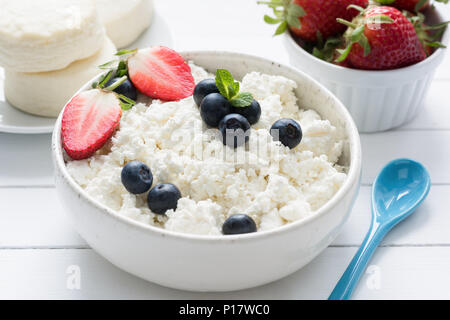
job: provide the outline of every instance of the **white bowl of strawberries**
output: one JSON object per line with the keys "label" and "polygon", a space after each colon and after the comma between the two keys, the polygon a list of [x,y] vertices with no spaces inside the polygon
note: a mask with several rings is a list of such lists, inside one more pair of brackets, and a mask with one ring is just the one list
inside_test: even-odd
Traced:
{"label": "white bowl of strawberries", "polygon": [[[412,120],[422,109],[424,100],[436,70],[443,60],[445,53],[444,47],[449,41],[449,33],[441,15],[425,0],[380,0],[376,3],[368,0],[340,0],[336,1],[316,0],[295,0],[278,6],[270,5],[274,8],[275,17],[265,16],[265,22],[279,25],[275,34],[284,33],[284,42],[289,54],[291,63],[314,77],[336,95],[350,111],[360,132],[378,132],[398,127]],[[407,10],[418,11],[413,13]]]}

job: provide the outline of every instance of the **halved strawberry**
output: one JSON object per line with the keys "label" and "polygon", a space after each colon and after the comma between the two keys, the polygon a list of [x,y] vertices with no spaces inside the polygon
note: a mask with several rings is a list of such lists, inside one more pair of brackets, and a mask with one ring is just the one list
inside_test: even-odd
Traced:
{"label": "halved strawberry", "polygon": [[192,95],[195,87],[195,83],[189,66],[181,56],[173,50],[162,46],[158,46],[140,50],[128,59],[128,64],[129,76],[134,85],[143,93],[152,98],[168,101],[177,101]]}
{"label": "halved strawberry", "polygon": [[65,108],[62,119],[61,130],[63,146],[68,155],[75,160],[80,160],[85,159],[91,156],[105,144],[112,136],[120,123],[122,111],[119,100],[114,93],[102,91],[97,89],[94,89],[82,92],[74,97]]}

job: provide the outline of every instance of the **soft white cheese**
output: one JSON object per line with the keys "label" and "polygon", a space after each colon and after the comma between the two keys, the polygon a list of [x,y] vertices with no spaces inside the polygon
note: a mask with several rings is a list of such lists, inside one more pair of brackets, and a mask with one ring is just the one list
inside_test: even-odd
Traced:
{"label": "soft white cheese", "polygon": [[142,32],[150,26],[153,18],[153,0],[96,0],[98,12],[101,20],[106,30],[107,34],[118,48],[126,47],[135,41],[140,36]]}
{"label": "soft white cheese", "polygon": [[[149,106],[140,104],[123,114],[120,129],[112,139],[110,146],[89,159],[81,161],[69,161],[66,166],[74,179],[94,198],[119,213],[145,223],[184,233],[219,235],[224,220],[232,214],[241,213],[250,215],[258,225],[258,230],[268,230],[312,215],[336,193],[346,178],[346,174],[335,164],[343,150],[344,136],[327,120],[322,120],[316,111],[299,108],[294,92],[295,82],[280,76],[272,76],[251,72],[242,79],[242,89],[252,93],[262,106],[261,120],[252,127],[248,145],[235,150],[225,146],[217,136],[218,130],[205,127],[192,97],[176,102],[153,101]],[[183,198],[179,200],[177,210],[167,212],[167,216],[159,216],[151,213],[146,204],[146,195],[130,195],[120,182],[121,169],[128,161],[139,160],[148,164],[154,174],[154,183],[167,182],[175,184],[181,191]],[[296,148],[291,150],[272,139],[269,130],[273,123],[280,118],[293,118],[301,124],[304,135],[302,143]],[[210,76],[203,69],[191,64],[194,77],[197,82]]]}
{"label": "soft white cheese", "polygon": [[104,30],[97,13],[94,0],[0,0],[0,65],[7,69],[18,72],[43,72],[63,69],[73,62],[91,56],[101,48],[104,38]]}
{"label": "soft white cheese", "polygon": [[98,66],[115,58],[116,48],[109,38],[105,38],[103,47],[91,57],[74,62],[64,69],[54,71],[34,73],[22,73],[9,70],[5,70],[5,96],[10,103],[17,108],[29,113],[49,117],[57,117],[64,106],[69,100],[79,89],[84,84],[102,71]]}

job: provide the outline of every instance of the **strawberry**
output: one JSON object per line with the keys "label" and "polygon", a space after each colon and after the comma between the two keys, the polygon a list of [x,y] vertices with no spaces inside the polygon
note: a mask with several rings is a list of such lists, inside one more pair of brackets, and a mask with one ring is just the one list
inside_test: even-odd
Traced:
{"label": "strawberry", "polygon": [[435,48],[445,48],[446,46],[439,42],[440,39],[450,21],[445,22],[430,26],[425,24],[425,15],[419,11],[415,14],[408,12],[402,12],[409,20],[413,25],[416,31],[418,37],[428,57],[433,53]]}
{"label": "strawberry", "polygon": [[[384,5],[392,6],[401,10],[406,10],[411,12],[415,12],[424,10],[430,6],[430,1],[428,0],[376,0],[379,4]],[[448,3],[449,0],[436,0],[437,2]]]}
{"label": "strawberry", "polygon": [[264,20],[271,25],[280,23],[274,35],[282,34],[288,26],[292,33],[304,40],[314,42],[318,40],[318,36],[324,40],[331,36],[336,35],[345,31],[345,27],[336,22],[337,17],[349,20],[358,15],[358,11],[352,8],[347,9],[349,5],[356,5],[366,8],[370,0],[291,0],[272,0],[270,1],[258,1],[259,4],[266,4],[274,10],[275,18],[265,15]]}
{"label": "strawberry", "polygon": [[128,71],[130,79],[135,86],[143,93],[152,98],[168,101],[177,101],[192,95],[195,87],[195,83],[189,66],[181,56],[173,50],[162,46],[158,46],[140,50],[128,58]]}
{"label": "strawberry", "polygon": [[104,146],[114,133],[119,126],[122,112],[120,102],[114,93],[96,89],[92,89],[78,94],[69,102],[65,108],[62,118],[61,129],[63,146],[68,155],[75,160],[80,160],[85,159],[91,156],[98,150]]}
{"label": "strawberry", "polygon": [[426,54],[411,22],[396,8],[385,6],[371,7],[365,10],[359,7],[361,14],[351,22],[340,19],[337,20],[349,27],[344,36],[346,43],[346,48],[339,50],[341,54],[336,62],[341,62],[347,59],[348,63],[355,68],[373,70],[382,70],[398,68],[410,65],[421,61],[426,58]]}

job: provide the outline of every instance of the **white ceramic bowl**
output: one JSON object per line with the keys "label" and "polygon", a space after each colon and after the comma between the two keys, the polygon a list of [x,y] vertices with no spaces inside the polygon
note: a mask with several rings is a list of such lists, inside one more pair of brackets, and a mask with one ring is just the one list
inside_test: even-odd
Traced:
{"label": "white ceramic bowl", "polygon": [[[359,137],[356,126],[348,112],[338,99],[314,80],[300,71],[257,57],[234,53],[204,51],[182,53],[185,59],[191,60],[213,73],[218,67],[230,70],[237,78],[241,78],[250,71],[259,71],[264,73],[284,76],[298,82],[298,88],[296,92],[300,105],[317,111],[336,126],[344,129],[348,139],[340,164],[349,166],[348,178],[337,194],[312,217],[270,231],[234,236],[201,236],[177,233],[143,224],[120,215],[91,198],[74,180],[67,171],[64,160],[60,134],[61,124],[61,114],[53,132],[52,153],[55,166],[57,191],[61,201],[76,229],[90,246],[116,266],[137,276],[164,286],[193,291],[227,291],[248,288],[265,284],[289,275],[309,262],[331,243],[338,234],[351,211],[359,186],[361,167],[361,150]],[[91,80],[80,91],[90,89]]]}
{"label": "white ceramic bowl", "polygon": [[[388,130],[402,125],[413,119],[422,109],[424,99],[427,93],[436,70],[443,60],[446,49],[438,49],[429,57],[423,61],[414,65],[398,69],[383,71],[370,71],[347,68],[329,63],[315,57],[303,49],[295,40],[288,31],[284,36],[284,43],[289,55],[291,64],[309,74],[325,86],[339,98],[350,112],[360,132],[375,132]],[[443,22],[443,19],[436,10],[430,8],[426,13],[428,18],[431,23]],[[448,29],[443,36],[442,42],[448,46],[450,34]]]}

